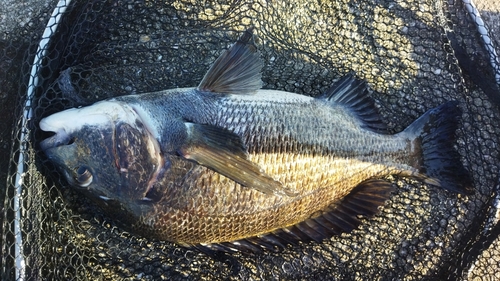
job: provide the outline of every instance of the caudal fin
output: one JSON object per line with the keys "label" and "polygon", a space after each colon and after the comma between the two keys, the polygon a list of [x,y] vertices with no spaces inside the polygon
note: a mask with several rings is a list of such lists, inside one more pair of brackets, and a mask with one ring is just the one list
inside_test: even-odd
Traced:
{"label": "caudal fin", "polygon": [[471,193],[473,189],[473,184],[470,175],[461,162],[459,153],[455,149],[454,145],[458,121],[461,115],[461,111],[456,101],[451,101],[428,111],[403,131],[408,134],[413,141],[413,152],[411,164],[432,183],[450,191],[461,193]]}

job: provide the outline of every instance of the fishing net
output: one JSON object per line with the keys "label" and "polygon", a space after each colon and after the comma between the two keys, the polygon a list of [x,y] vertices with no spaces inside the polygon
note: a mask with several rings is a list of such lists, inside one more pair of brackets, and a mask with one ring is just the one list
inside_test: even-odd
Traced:
{"label": "fishing net", "polygon": [[[26,6],[28,19],[0,34],[0,97],[2,101],[0,187],[2,207],[0,271],[2,280],[287,280],[427,280],[500,280],[499,167],[500,70],[498,60],[500,3],[482,0],[476,7],[471,1],[400,0],[358,1],[195,1],[187,0],[165,1],[67,1],[42,1],[38,9]],[[405,178],[393,178],[397,191],[374,218],[364,219],[357,230],[317,243],[304,243],[275,253],[247,254],[242,253],[209,255],[196,249],[181,247],[173,243],[146,239],[124,231],[82,195],[73,191],[40,151],[39,143],[43,136],[37,126],[40,119],[58,111],[115,96],[197,85],[212,62],[251,25],[258,38],[256,44],[265,63],[263,71],[264,88],[283,90],[313,96],[323,92],[338,78],[350,72],[367,82],[381,114],[392,133],[399,132],[427,110],[450,100],[459,100],[463,113],[456,146],[475,182],[475,193],[467,196],[455,194]],[[4,1],[0,10],[7,14],[14,1]]]}

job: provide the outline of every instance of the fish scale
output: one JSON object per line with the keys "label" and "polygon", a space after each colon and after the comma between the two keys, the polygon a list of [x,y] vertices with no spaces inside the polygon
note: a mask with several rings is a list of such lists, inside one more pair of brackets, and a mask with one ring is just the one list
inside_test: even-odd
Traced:
{"label": "fish scale", "polygon": [[[245,102],[235,97],[226,102],[224,99],[218,107],[225,117],[216,119],[211,125],[225,127],[239,135],[245,140],[252,136],[252,141],[245,143],[248,147],[250,153],[262,149],[272,153],[272,149],[278,146],[287,148],[290,153],[301,153],[298,146],[301,145],[303,150],[307,146],[318,152],[327,150],[329,154],[334,153],[340,157],[357,157],[361,156],[376,157],[385,153],[407,155],[408,140],[397,135],[385,135],[377,134],[367,130],[359,130],[359,126],[348,112],[342,114],[338,114],[341,109],[337,110],[330,105],[322,102],[315,102],[309,101],[304,105],[303,101],[292,102],[277,104],[270,100],[266,102],[256,102],[246,105],[248,113],[232,110]],[[272,96],[276,91],[260,91],[254,95]],[[287,147],[283,141],[285,137],[289,143]],[[387,159],[379,159],[381,163]]]}

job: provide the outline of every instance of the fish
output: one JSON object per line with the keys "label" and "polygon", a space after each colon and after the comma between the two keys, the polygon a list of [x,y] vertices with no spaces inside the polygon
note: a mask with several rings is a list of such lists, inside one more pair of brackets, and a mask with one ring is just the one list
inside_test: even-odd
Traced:
{"label": "fish", "polygon": [[322,94],[315,97],[271,89],[262,89],[262,69],[264,64],[255,45],[253,30],[249,29],[215,61],[197,87],[171,89],[155,92],[115,97],[82,107],[67,109],[44,118],[39,121],[40,129],[50,135],[40,142],[40,148],[71,186],[94,200],[102,210],[124,228],[140,236],[172,242],[189,247],[205,246],[215,250],[242,251],[274,250],[305,242],[321,242],[332,237],[356,229],[363,219],[374,216],[391,196],[396,187],[388,180],[389,176],[408,177],[455,193],[470,194],[473,190],[473,182],[454,145],[461,113],[458,101],[449,101],[428,111],[399,133],[391,134],[380,116],[367,84],[350,73],[341,78]]}

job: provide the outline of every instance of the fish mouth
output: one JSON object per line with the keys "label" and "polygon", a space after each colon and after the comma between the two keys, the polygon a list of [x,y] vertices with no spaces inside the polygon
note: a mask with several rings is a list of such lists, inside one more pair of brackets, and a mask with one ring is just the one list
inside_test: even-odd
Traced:
{"label": "fish mouth", "polygon": [[51,136],[46,138],[40,142],[40,146],[43,151],[46,151],[52,148],[59,147],[59,146],[70,145],[73,141],[73,139],[66,131],[62,130],[56,131],[58,132],[49,131],[48,134],[54,134]]}
{"label": "fish mouth", "polygon": [[72,130],[68,132],[68,126],[66,123],[73,123],[76,121],[64,115],[56,116],[59,114],[55,114],[43,119],[39,123],[40,130],[43,131],[42,137],[43,139],[40,143],[40,147],[45,153],[50,149],[71,144],[74,140],[72,136],[71,137]]}

